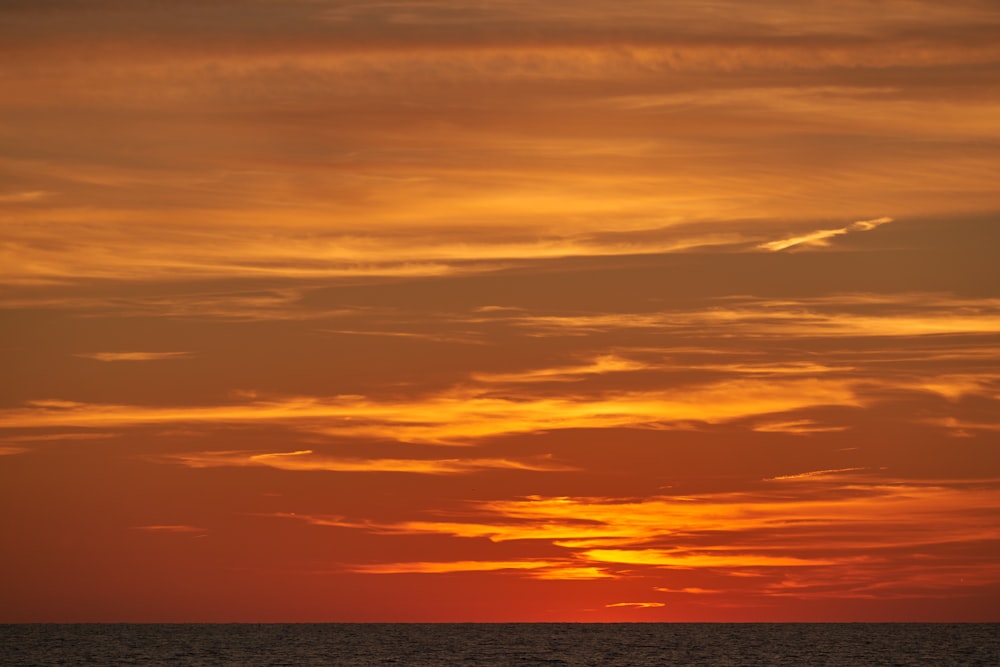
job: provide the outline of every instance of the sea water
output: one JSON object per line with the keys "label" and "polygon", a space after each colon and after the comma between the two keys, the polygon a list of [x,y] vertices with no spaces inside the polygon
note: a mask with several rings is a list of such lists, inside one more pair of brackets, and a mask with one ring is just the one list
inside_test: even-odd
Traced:
{"label": "sea water", "polygon": [[465,665],[678,666],[682,665],[897,666],[1000,666],[1000,624],[657,624],[553,624],[78,624],[0,625],[0,663],[6,666],[91,665],[284,666],[332,665],[345,667],[387,665],[411,667]]}

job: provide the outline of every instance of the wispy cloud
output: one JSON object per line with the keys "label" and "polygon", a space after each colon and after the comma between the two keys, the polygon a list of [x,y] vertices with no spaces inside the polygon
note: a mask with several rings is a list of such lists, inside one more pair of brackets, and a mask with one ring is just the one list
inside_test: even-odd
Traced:
{"label": "wispy cloud", "polygon": [[415,573],[434,574],[458,572],[472,572],[514,570],[536,570],[542,568],[559,568],[564,564],[559,561],[531,560],[522,561],[454,561],[432,562],[380,563],[353,566],[350,571],[368,574],[400,574]]}
{"label": "wispy cloud", "polygon": [[890,569],[883,563],[859,563],[849,570],[837,571],[816,570],[804,575],[793,571],[783,573],[781,577],[764,585],[760,593],[770,598],[794,598],[804,600],[869,600],[942,599],[973,594],[977,589],[997,585],[996,570],[973,563],[957,563],[926,557],[897,563]]}
{"label": "wispy cloud", "polygon": [[487,459],[474,457],[445,459],[383,459],[341,458],[319,455],[310,450],[285,452],[255,453],[240,451],[213,451],[166,455],[156,458],[160,460],[177,463],[193,468],[262,466],[281,470],[302,471],[405,473],[438,475],[467,474],[486,470],[561,471],[576,470],[571,466],[561,464],[546,457],[537,457],[533,459]]}
{"label": "wispy cloud", "polygon": [[853,232],[869,231],[894,220],[888,217],[882,217],[877,219],[857,221],[840,228],[820,230],[802,235],[780,240],[763,243],[757,247],[772,251],[778,251],[797,246],[817,246],[824,247],[829,245],[831,238]]}
{"label": "wispy cloud", "polygon": [[325,333],[350,336],[364,336],[411,339],[443,343],[451,343],[477,345],[487,344],[483,338],[475,332],[462,332],[455,334],[430,333],[395,331],[384,331],[371,329],[361,330],[337,329],[321,329],[321,333]]}
{"label": "wispy cloud", "polygon": [[741,553],[686,553],[669,550],[649,549],[590,549],[581,553],[582,557],[595,562],[688,569],[699,568],[738,568],[822,566],[835,564],[838,560],[827,557],[804,558],[800,557]]}
{"label": "wispy cloud", "polygon": [[64,441],[87,440],[97,440],[118,437],[119,433],[105,432],[85,431],[87,432],[68,432],[37,434],[29,434],[11,435],[0,438],[0,442],[41,442]]}
{"label": "wispy cloud", "polygon": [[195,526],[180,524],[155,524],[151,525],[133,526],[132,529],[142,531],[154,533],[175,534],[190,534],[194,533],[203,534],[207,532],[205,529]]}
{"label": "wispy cloud", "polygon": [[[822,247],[835,237],[883,225],[887,217],[816,230],[818,215],[847,222],[856,211],[888,211],[894,216],[984,209],[993,204],[995,175],[989,153],[967,149],[995,139],[997,102],[986,84],[999,50],[990,31],[996,14],[968,2],[953,10],[926,3],[888,3],[875,19],[858,2],[837,10],[810,8],[794,13],[779,5],[630,2],[610,17],[598,3],[553,9],[510,2],[460,8],[442,3],[267,3],[240,8],[221,2],[207,12],[186,4],[167,11],[149,4],[122,12],[103,4],[82,12],[64,3],[45,12],[9,11],[5,41],[10,57],[0,109],[12,127],[12,147],[0,168],[19,177],[0,202],[30,201],[21,224],[7,226],[0,279],[17,284],[235,279],[370,279],[460,276],[522,262],[718,249],[724,252]],[[771,240],[776,220],[798,220],[809,231]],[[91,37],[109,46],[83,63],[73,57]],[[87,132],[63,119],[85,107]],[[876,140],[879,160],[858,160]]]}
{"label": "wispy cloud", "polygon": [[678,594],[703,595],[713,595],[727,592],[719,589],[708,589],[697,587],[670,588],[666,587],[654,587],[654,590],[660,592]]}
{"label": "wispy cloud", "polygon": [[188,352],[146,352],[133,351],[129,352],[102,352],[80,353],[75,356],[93,359],[99,361],[105,362],[124,361],[154,361],[187,358],[194,356],[194,353]]}
{"label": "wispy cloud", "polygon": [[594,375],[610,373],[638,371],[653,368],[650,364],[612,354],[597,356],[588,363],[577,365],[535,369],[528,370],[518,373],[476,373],[472,375],[472,379],[484,383],[526,383],[544,381],[571,381]]}
{"label": "wispy cloud", "polygon": [[812,471],[790,475],[778,476],[770,478],[766,481],[800,480],[804,480],[819,477],[826,477],[846,473],[858,472],[864,470],[864,468],[854,467],[847,468],[833,469]]}
{"label": "wispy cloud", "polygon": [[554,559],[526,559],[505,561],[479,560],[453,561],[424,561],[381,563],[347,566],[349,571],[361,574],[377,574],[381,575],[400,574],[445,574],[461,572],[508,572],[532,579],[572,581],[603,579],[612,578],[611,574],[599,567],[575,565],[572,561]]}
{"label": "wispy cloud", "polygon": [[0,193],[0,204],[9,203],[24,203],[38,201],[52,194],[48,192],[39,190],[31,191]]}
{"label": "wispy cloud", "polygon": [[952,430],[956,434],[965,434],[970,431],[982,431],[986,432],[995,431],[1000,432],[1000,421],[980,421],[965,419],[961,419],[954,417],[942,417],[940,418],[927,418],[922,420],[924,423]]}
{"label": "wispy cloud", "polygon": [[60,400],[32,401],[25,407],[0,410],[0,426],[23,428],[58,427],[110,428],[148,424],[191,423],[283,423],[319,433],[455,445],[493,436],[573,428],[685,428],[692,422],[717,423],[820,405],[860,406],[862,402],[849,381],[838,379],[792,378],[761,381],[751,379],[724,381],[671,390],[613,392],[575,396],[547,396],[499,397],[461,387],[441,394],[398,400],[374,400],[361,396],[299,397],[211,406],[156,406],[89,404]]}
{"label": "wispy cloud", "polygon": [[[573,567],[584,576],[616,577],[653,576],[652,572],[701,572],[719,584],[727,577],[739,577],[743,593],[768,595],[772,590],[799,597],[829,596],[864,597],[864,590],[882,589],[893,595],[946,586],[955,570],[965,571],[977,584],[998,582],[996,570],[985,566],[981,556],[1000,535],[994,527],[982,524],[982,514],[1000,509],[998,480],[939,480],[918,485],[887,478],[878,471],[848,468],[812,471],[770,479],[796,484],[781,493],[724,493],[674,497],[664,496],[636,500],[615,498],[537,497],[469,503],[466,512],[432,520],[389,523],[304,515],[282,515],[316,525],[357,529],[395,536],[436,534],[462,538],[484,538],[523,545],[526,558],[515,562],[514,569],[531,569],[532,576]],[[382,574],[493,569],[496,563],[458,561],[452,570],[447,563],[414,562],[359,566],[351,571]],[[696,595],[718,593],[720,587],[662,585],[656,591]],[[893,554],[904,548],[910,553],[923,554],[898,572]]]}
{"label": "wispy cloud", "polygon": [[307,309],[300,304],[304,293],[299,289],[274,287],[260,290],[236,290],[227,292],[197,291],[181,288],[174,292],[165,294],[126,295],[62,296],[57,294],[12,296],[0,299],[0,307],[11,309],[28,308],[63,309],[83,315],[97,314],[130,317],[152,316],[178,318],[215,318],[242,321],[316,319],[356,315],[364,309]]}
{"label": "wispy cloud", "polygon": [[[737,247],[733,236],[679,230],[656,239],[610,240],[602,235],[566,229],[539,238],[533,228],[540,209],[560,210],[566,208],[566,197],[555,190],[544,196],[533,194],[495,201],[493,193],[464,194],[471,202],[452,202],[452,211],[466,209],[471,216],[497,215],[507,207],[513,220],[491,232],[487,229],[474,236],[439,210],[428,211],[423,225],[452,228],[465,239],[455,243],[448,234],[415,233],[391,220],[373,220],[371,226],[381,231],[367,235],[321,235],[315,230],[319,221],[302,224],[298,231],[276,236],[273,230],[283,228],[276,220],[274,225],[233,232],[224,227],[211,230],[175,228],[156,223],[135,227],[96,221],[80,213],[64,214],[70,219],[41,228],[34,227],[14,228],[6,234],[10,262],[0,270],[0,279],[13,283],[40,281],[69,284],[85,279],[170,282],[180,279],[243,279],[418,278],[474,274],[508,268],[515,262],[555,260],[574,257],[601,257],[661,254],[715,246]],[[619,210],[623,204],[617,200],[597,201],[581,193],[580,214],[596,215],[603,210]],[[630,204],[636,215],[659,204],[643,200]],[[79,243],[66,243],[70,229]],[[367,215],[381,218],[376,210]]]}
{"label": "wispy cloud", "polygon": [[772,433],[806,434],[835,432],[847,430],[851,427],[844,425],[825,425],[817,422],[811,419],[798,419],[800,420],[769,422],[764,422],[753,425],[752,429],[757,432]]}
{"label": "wispy cloud", "polygon": [[[905,293],[898,295],[847,295],[794,299],[767,299],[744,296],[721,300],[713,307],[696,310],[564,314],[494,313],[489,315],[493,320],[505,321],[529,331],[533,335],[584,335],[602,332],[635,330],[708,331],[729,337],[736,332],[745,336],[823,337],[928,336],[947,334],[991,334],[1000,332],[1000,302],[990,298],[978,300],[927,294],[921,303],[919,295]],[[863,306],[880,304],[884,307],[877,312]]]}

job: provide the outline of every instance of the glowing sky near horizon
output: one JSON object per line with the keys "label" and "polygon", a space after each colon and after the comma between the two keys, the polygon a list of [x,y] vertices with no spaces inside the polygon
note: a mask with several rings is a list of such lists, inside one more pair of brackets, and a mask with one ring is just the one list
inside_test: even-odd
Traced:
{"label": "glowing sky near horizon", "polygon": [[1,621],[1000,621],[1000,5],[978,0],[719,1],[331,0],[31,0],[0,4],[0,439]]}

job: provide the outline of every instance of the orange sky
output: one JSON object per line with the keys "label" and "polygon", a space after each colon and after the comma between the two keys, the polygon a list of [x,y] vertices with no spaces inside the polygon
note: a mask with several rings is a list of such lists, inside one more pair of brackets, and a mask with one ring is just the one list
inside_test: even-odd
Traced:
{"label": "orange sky", "polygon": [[1000,621],[1000,195],[1000,6],[981,0],[704,1],[203,0],[31,0],[0,7],[0,437],[1,621]]}

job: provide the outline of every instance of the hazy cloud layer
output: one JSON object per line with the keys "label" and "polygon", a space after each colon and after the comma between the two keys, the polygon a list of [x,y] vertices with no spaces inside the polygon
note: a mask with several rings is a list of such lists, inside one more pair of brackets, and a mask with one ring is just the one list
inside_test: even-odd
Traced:
{"label": "hazy cloud layer", "polygon": [[[351,278],[450,275],[509,261],[727,248],[773,250],[837,245],[840,236],[906,217],[996,210],[998,104],[988,73],[1000,59],[998,12],[984,3],[881,2],[878,11],[810,6],[791,11],[784,3],[625,3],[608,18],[601,2],[554,8],[511,2],[473,8],[447,3],[219,3],[204,4],[103,3],[7,9],[5,95],[0,114],[9,130],[0,170],[10,185],[0,196],[5,220],[4,280],[15,283],[226,278]],[[626,235],[660,229],[659,237]],[[607,233],[627,234],[613,243]]]}

